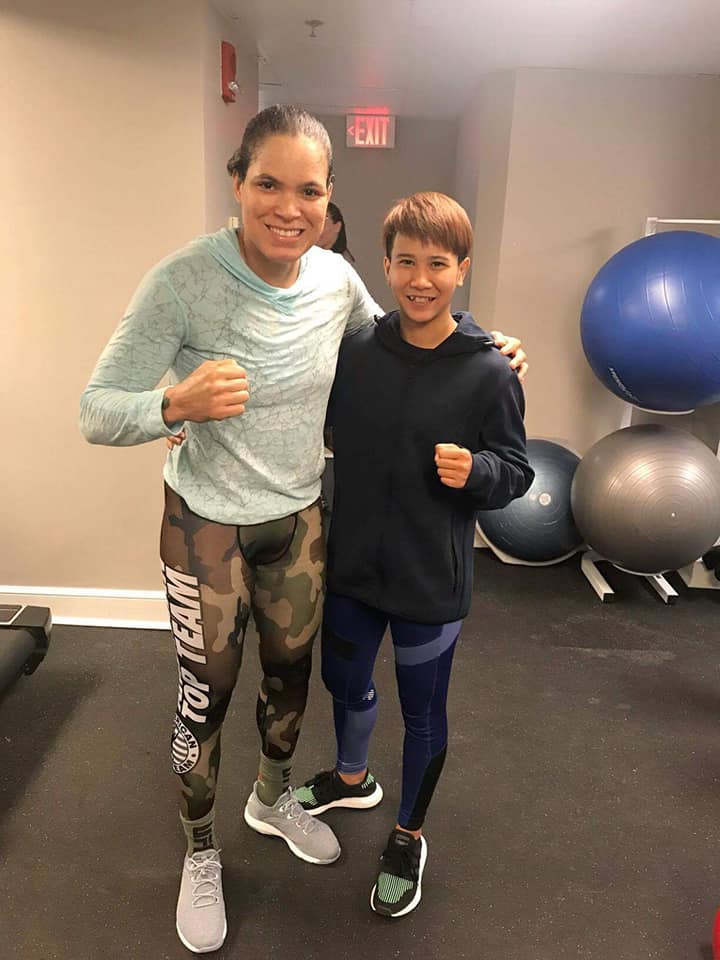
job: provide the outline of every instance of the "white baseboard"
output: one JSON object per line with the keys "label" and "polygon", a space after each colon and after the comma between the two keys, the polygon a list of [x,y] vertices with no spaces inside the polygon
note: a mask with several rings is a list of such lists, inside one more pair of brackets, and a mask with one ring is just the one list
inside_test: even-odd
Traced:
{"label": "white baseboard", "polygon": [[0,585],[0,603],[16,603],[50,607],[53,623],[86,626],[169,630],[169,623],[166,598],[162,591],[123,590],[37,586]]}

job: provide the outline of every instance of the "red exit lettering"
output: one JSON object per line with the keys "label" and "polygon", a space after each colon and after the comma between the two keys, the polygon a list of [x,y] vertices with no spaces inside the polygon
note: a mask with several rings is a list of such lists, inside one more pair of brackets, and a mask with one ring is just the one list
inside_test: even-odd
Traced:
{"label": "red exit lettering", "polygon": [[347,117],[346,128],[347,132],[346,145],[358,147],[373,147],[390,148],[394,147],[395,118],[388,115],[353,115]]}

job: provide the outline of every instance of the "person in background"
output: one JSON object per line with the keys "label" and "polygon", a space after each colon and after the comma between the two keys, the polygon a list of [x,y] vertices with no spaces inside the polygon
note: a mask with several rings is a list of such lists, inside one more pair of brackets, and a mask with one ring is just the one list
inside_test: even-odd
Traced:
{"label": "person in background", "polygon": [[355,263],[355,259],[348,248],[346,227],[343,216],[338,205],[331,201],[328,206],[324,227],[318,242],[319,247],[341,254],[349,263]]}

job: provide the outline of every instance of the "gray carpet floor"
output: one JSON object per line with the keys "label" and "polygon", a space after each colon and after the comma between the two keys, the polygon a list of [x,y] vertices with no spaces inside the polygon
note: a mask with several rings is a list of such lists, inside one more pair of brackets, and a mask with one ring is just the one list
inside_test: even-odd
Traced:
{"label": "gray carpet floor", "polygon": [[[580,573],[577,558],[555,568],[507,568],[482,551],[477,556],[475,598],[456,656],[450,703],[451,740],[446,768],[426,824],[429,854],[421,906],[406,918],[390,922],[373,915],[368,904],[376,863],[398,807],[402,731],[389,642],[382,647],[376,677],[382,708],[372,751],[372,768],[386,790],[386,801],[370,812],[334,811],[327,815],[343,846],[343,857],[332,867],[309,866],[293,857],[281,841],[259,836],[246,827],[240,815],[255,774],[257,743],[253,707],[259,671],[252,635],[225,730],[218,813],[229,921],[228,941],[217,958],[421,957],[427,960],[709,960],[712,922],[720,892],[720,683],[719,592],[683,591],[679,604],[667,608],[642,582],[615,571],[607,575],[619,591],[616,604],[602,606]],[[171,960],[190,956],[174,934],[174,909],[183,848],[168,757],[169,731],[175,696],[175,665],[169,633],[57,626],[47,659],[33,677],[20,679],[0,705],[0,854],[0,956],[5,960]],[[311,698],[295,769],[298,782],[333,761],[332,715],[316,661]]]}

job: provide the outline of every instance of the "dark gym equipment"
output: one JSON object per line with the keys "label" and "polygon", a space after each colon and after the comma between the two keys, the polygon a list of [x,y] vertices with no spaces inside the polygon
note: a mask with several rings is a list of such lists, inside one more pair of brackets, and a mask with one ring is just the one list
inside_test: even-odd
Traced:
{"label": "dark gym equipment", "polygon": [[530,439],[527,443],[528,459],[535,472],[535,479],[526,494],[502,509],[478,512],[478,524],[483,535],[490,544],[512,559],[526,563],[548,564],[561,561],[574,553],[581,547],[583,540],[574,523],[570,505],[570,494],[573,477],[580,461],[578,456],[559,444],[544,439]]}
{"label": "dark gym equipment", "polygon": [[32,674],[45,657],[50,639],[52,623],[51,610],[46,607],[27,606],[18,604],[0,604],[0,695],[5,691],[23,674]]}
{"label": "dark gym equipment", "polygon": [[716,579],[720,581],[720,546],[715,546],[702,556],[702,560],[703,564],[707,570],[713,571]]}

